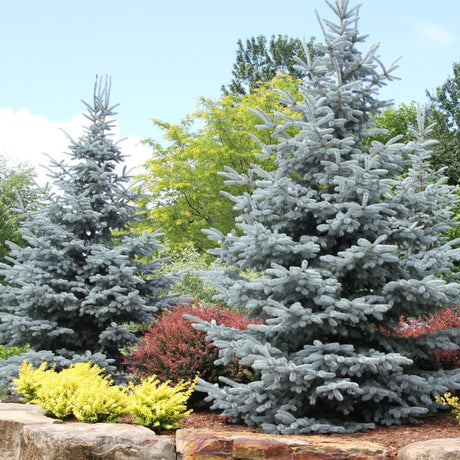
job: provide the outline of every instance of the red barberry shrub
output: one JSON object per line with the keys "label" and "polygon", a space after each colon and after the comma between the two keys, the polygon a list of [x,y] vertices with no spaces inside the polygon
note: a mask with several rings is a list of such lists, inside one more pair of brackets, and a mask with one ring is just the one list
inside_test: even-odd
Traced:
{"label": "red barberry shrub", "polygon": [[218,306],[206,307],[197,302],[195,304],[177,305],[162,315],[152,327],[146,331],[138,344],[128,350],[129,354],[125,358],[125,363],[128,368],[135,376],[143,378],[156,374],[159,380],[176,382],[182,379],[193,379],[198,372],[200,377],[212,383],[218,382],[218,376],[224,376],[240,382],[251,380],[252,372],[249,368],[242,366],[237,362],[225,366],[213,364],[218,358],[218,348],[207,342],[205,332],[197,330],[192,327],[192,321],[184,318],[185,313],[209,321],[214,320],[219,324],[239,329],[246,329],[250,322],[245,319],[245,315]]}
{"label": "red barberry shrub", "polygon": [[[422,318],[408,318],[400,317],[399,327],[394,330],[397,335],[405,337],[417,337],[424,334],[428,334],[447,329],[460,327],[460,306],[453,308],[443,308],[433,315]],[[433,367],[440,369],[455,369],[460,367],[460,350],[440,350],[433,353]]]}

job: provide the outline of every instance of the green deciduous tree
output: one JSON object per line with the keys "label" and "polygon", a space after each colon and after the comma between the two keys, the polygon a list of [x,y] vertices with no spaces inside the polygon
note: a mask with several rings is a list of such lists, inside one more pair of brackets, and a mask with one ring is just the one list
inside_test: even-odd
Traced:
{"label": "green deciduous tree", "polygon": [[24,165],[19,165],[15,167],[8,166],[6,160],[0,156],[0,262],[5,262],[5,257],[9,253],[10,249],[7,243],[9,241],[21,246],[25,243],[19,230],[21,215],[17,209],[19,200],[24,206],[36,200],[36,192],[34,184],[34,170]]}
{"label": "green deciduous tree", "polygon": [[[169,299],[165,294],[173,280],[166,275],[158,276],[162,261],[157,259],[145,262],[159,247],[156,233],[133,234],[130,229],[139,216],[135,203],[139,194],[129,187],[130,177],[117,169],[125,159],[119,147],[110,137],[113,126],[114,107],[109,105],[110,83],[97,81],[92,104],[87,104],[89,125],[81,139],[71,140],[69,162],[51,163],[52,178],[55,192],[48,193],[36,209],[26,209],[21,232],[28,245],[23,248],[14,245],[11,252],[12,266],[0,264],[0,272],[6,284],[0,286],[0,301],[3,310],[0,314],[0,343],[10,346],[29,343],[32,349],[16,360],[16,364],[22,359],[51,361],[66,366],[71,362],[91,359],[104,367],[119,360],[121,347],[137,339],[127,326],[127,322],[148,323]],[[0,369],[0,380],[11,367],[7,359]]]}
{"label": "green deciduous tree", "polygon": [[238,46],[236,57],[232,72],[233,78],[231,82],[228,86],[223,85],[222,90],[225,95],[232,94],[238,96],[242,96],[254,92],[260,85],[270,81],[279,73],[287,74],[296,79],[300,78],[301,72],[296,68],[297,62],[294,58],[297,56],[305,60],[305,47],[311,55],[314,53],[313,46],[313,38],[304,46],[303,42],[297,38],[290,38],[285,35],[272,35],[269,41],[263,34],[246,40],[244,46],[241,39],[237,41]]}
{"label": "green deciduous tree", "polygon": [[401,142],[407,142],[414,139],[411,129],[415,128],[417,123],[417,106],[415,102],[410,103],[409,105],[402,103],[396,107],[391,107],[382,111],[375,116],[375,123],[377,128],[386,129],[386,133],[377,134],[369,138],[367,142],[370,145],[373,140],[379,141],[384,144],[395,137],[401,135]]}
{"label": "green deciduous tree", "polygon": [[[432,169],[429,162],[430,134],[420,113],[412,142],[399,143],[393,138],[384,144],[375,140],[368,146],[364,144],[384,103],[376,98],[378,88],[390,80],[394,66],[385,69],[376,56],[377,45],[361,54],[363,38],[357,30],[359,7],[350,7],[348,0],[327,1],[337,19],[323,23],[325,44],[317,45],[321,55],[304,63],[306,77],[301,87],[303,98],[299,103],[288,93],[283,99],[301,118],[285,116],[283,126],[276,117],[261,113],[263,127],[274,134],[275,142],[262,145],[262,151],[275,157],[273,170],[255,166],[245,173],[227,169],[228,184],[251,187],[252,194],[239,195],[237,188],[232,199],[241,214],[235,219],[240,234],[208,229],[208,235],[219,244],[212,252],[228,268],[203,274],[204,280],[217,288],[218,300],[234,308],[244,306],[251,316],[265,321],[242,332],[196,318],[196,328],[207,331],[209,340],[220,348],[220,364],[238,359],[259,374],[249,385],[222,379],[219,386],[200,381],[198,390],[207,392],[213,407],[233,421],[241,420],[269,432],[281,434],[347,432],[373,427],[375,423],[387,425],[416,421],[416,417],[438,409],[433,397],[460,388],[460,371],[435,371],[424,366],[424,359],[436,349],[456,349],[460,338],[460,330],[455,328],[409,338],[397,333],[401,316],[417,318],[436,312],[442,306],[453,307],[460,297],[460,282],[451,271],[460,252],[444,234],[453,225],[453,208],[458,201],[454,188],[445,184],[445,179]],[[247,268],[256,272],[257,278],[244,276]],[[298,130],[292,134],[285,129],[293,126]]]}
{"label": "green deciduous tree", "polygon": [[438,168],[443,167],[447,167],[447,175],[449,179],[449,183],[453,185],[460,185],[460,64],[453,64],[453,76],[448,78],[445,83],[438,87],[433,93],[427,92],[430,101],[428,113],[431,121],[435,123],[433,133],[433,137],[439,141],[438,145],[434,146],[432,161],[433,165]]}
{"label": "green deciduous tree", "polygon": [[[203,98],[197,111],[187,117],[177,126],[157,120],[153,122],[165,131],[165,139],[170,143],[166,147],[152,139],[145,140],[153,149],[152,159],[146,164],[149,172],[143,178],[149,192],[142,204],[148,212],[141,226],[152,229],[161,228],[171,249],[180,251],[190,245],[203,252],[214,245],[201,230],[210,226],[218,228],[225,233],[234,228],[234,217],[239,213],[233,209],[233,204],[221,194],[234,189],[225,185],[223,177],[219,174],[228,166],[240,172],[246,171],[253,162],[270,169],[272,158],[258,158],[254,155],[260,152],[258,142],[251,137],[260,121],[259,117],[252,111],[258,108],[270,112],[277,110],[281,113],[288,111],[280,102],[276,89],[296,92],[298,83],[291,76],[277,76],[271,81],[261,86],[252,93],[242,97],[231,95],[227,95],[216,101]],[[269,130],[262,134],[262,141],[269,142],[274,132]],[[250,189],[245,185],[237,186],[239,192],[243,193]]]}

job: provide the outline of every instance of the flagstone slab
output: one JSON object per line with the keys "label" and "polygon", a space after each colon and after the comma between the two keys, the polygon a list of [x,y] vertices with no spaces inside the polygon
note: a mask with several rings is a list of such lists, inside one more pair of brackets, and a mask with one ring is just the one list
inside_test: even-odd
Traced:
{"label": "flagstone slab", "polygon": [[387,459],[396,459],[394,452],[384,446],[375,443],[359,441],[355,442],[343,440],[332,436],[293,436],[271,435],[259,433],[247,433],[211,431],[205,429],[199,430],[188,430],[184,429],[176,431],[176,447],[178,460],[217,460],[221,459],[232,460],[244,459],[249,460],[260,460],[264,459],[281,460],[293,460],[346,459],[354,460]]}

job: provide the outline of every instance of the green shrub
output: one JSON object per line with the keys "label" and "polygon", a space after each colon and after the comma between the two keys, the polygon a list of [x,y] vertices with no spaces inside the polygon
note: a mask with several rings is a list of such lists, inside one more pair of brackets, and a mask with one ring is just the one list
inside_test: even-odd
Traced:
{"label": "green shrub", "polygon": [[181,276],[181,281],[175,284],[173,289],[176,294],[193,299],[197,300],[207,305],[211,305],[214,303],[213,298],[217,293],[214,287],[205,284],[198,275],[196,271],[206,271],[211,268],[212,260],[210,256],[199,252],[192,247],[188,247],[181,253],[177,253],[172,255],[169,260],[163,263],[163,268],[162,273],[176,273]]}
{"label": "green shrub", "polygon": [[[25,352],[31,348],[28,344],[23,346],[15,346],[7,347],[0,344],[0,361],[5,361],[10,358]],[[5,385],[5,381],[4,380],[0,386],[0,402],[6,401],[11,394],[10,390],[9,385]],[[5,378],[5,374],[3,374],[2,377]]]}
{"label": "green shrub", "polygon": [[0,345],[0,360],[5,360],[13,356],[18,355],[22,353],[27,351],[30,347],[29,345],[19,346],[6,347],[2,345]]}
{"label": "green shrub", "polygon": [[[215,263],[215,258],[207,254],[197,251],[193,246],[189,246],[182,251],[171,254],[170,249],[166,248],[161,253],[170,258],[164,262],[162,272],[164,274],[174,273],[180,276],[181,280],[175,284],[173,289],[176,294],[195,300],[206,306],[212,306],[216,304],[214,297],[217,293],[215,287],[207,284],[201,279],[198,273],[201,271],[205,272],[213,270],[215,268],[223,268],[224,266]],[[249,279],[255,279],[260,277],[260,273],[248,269],[239,274]],[[246,312],[242,306],[242,312]]]}

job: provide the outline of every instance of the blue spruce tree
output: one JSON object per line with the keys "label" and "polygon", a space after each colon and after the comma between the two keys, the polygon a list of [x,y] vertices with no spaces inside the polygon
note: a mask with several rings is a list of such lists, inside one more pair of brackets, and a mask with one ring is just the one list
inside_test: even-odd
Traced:
{"label": "blue spruce tree", "polygon": [[[445,178],[429,168],[429,127],[424,127],[422,114],[413,141],[403,145],[396,137],[384,145],[374,140],[369,148],[364,141],[374,132],[373,115],[386,104],[375,98],[379,88],[391,79],[395,64],[386,70],[376,55],[377,45],[362,54],[356,46],[365,40],[358,32],[358,7],[350,7],[348,0],[328,2],[338,21],[320,21],[324,34],[324,45],[316,45],[318,54],[312,61],[298,62],[306,76],[300,89],[304,100],[299,104],[288,94],[282,94],[283,102],[291,108],[293,115],[260,113],[263,126],[276,131],[279,143],[261,146],[262,155],[275,157],[276,170],[267,171],[255,166],[245,175],[228,169],[225,174],[230,184],[250,185],[253,193],[229,197],[243,214],[236,221],[240,233],[223,234],[214,228],[206,231],[220,246],[212,252],[229,268],[203,274],[204,279],[217,288],[219,300],[233,307],[245,306],[250,316],[264,319],[262,323],[241,331],[196,319],[195,327],[207,331],[209,340],[220,348],[219,363],[228,363],[238,359],[257,373],[254,381],[243,385],[223,378],[220,386],[201,381],[199,388],[216,409],[233,421],[239,420],[268,432],[281,434],[350,432],[373,427],[375,423],[389,425],[416,421],[416,417],[438,409],[434,396],[460,387],[460,371],[432,371],[422,365],[435,349],[456,349],[460,332],[454,329],[410,339],[396,334],[400,316],[417,317],[437,311],[441,305],[452,308],[460,299],[460,283],[450,272],[460,252],[444,233],[454,224],[452,209],[457,200],[453,189],[445,184]],[[257,272],[256,278],[243,275],[247,269]]]}
{"label": "blue spruce tree", "polygon": [[110,131],[113,127],[114,106],[109,105],[110,82],[97,79],[92,105],[86,104],[88,111],[86,115],[90,123],[83,136],[77,141],[71,140],[69,162],[52,162],[49,169],[56,193],[47,193],[40,206],[25,210],[25,220],[21,232],[28,245],[23,248],[11,243],[10,265],[2,264],[0,270],[4,283],[0,287],[0,343],[8,346],[30,344],[31,350],[24,355],[3,363],[2,377],[8,381],[20,360],[25,359],[35,362],[46,360],[62,366],[73,362],[91,359],[100,365],[119,364],[120,348],[136,339],[127,326],[128,322],[148,323],[168,300],[167,293],[173,282],[173,277],[159,275],[161,259],[146,262],[159,247],[158,234],[133,234],[130,229],[139,216],[136,201],[139,194],[130,187],[130,179],[125,170],[120,171],[124,158],[117,144],[112,141]]}

